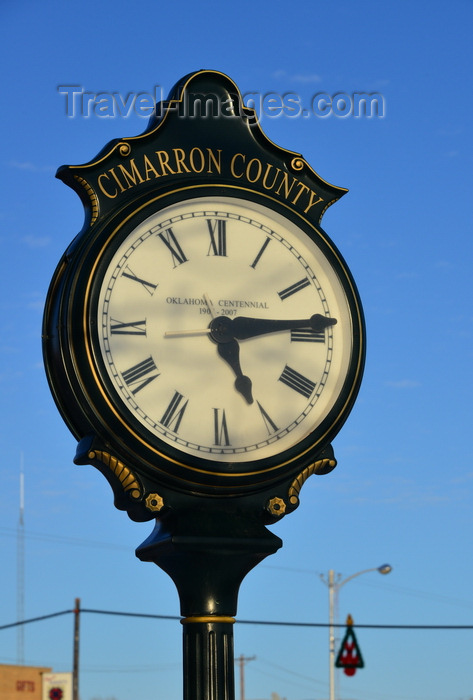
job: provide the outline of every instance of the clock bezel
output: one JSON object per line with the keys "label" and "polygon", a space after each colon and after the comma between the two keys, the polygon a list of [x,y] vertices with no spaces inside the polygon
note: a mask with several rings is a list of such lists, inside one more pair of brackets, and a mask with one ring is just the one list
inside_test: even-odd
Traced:
{"label": "clock bezel", "polygon": [[[80,388],[78,398],[92,430],[110,445],[113,455],[153,478],[158,474],[167,482],[180,486],[191,484],[193,488],[212,488],[258,487],[297,473],[315,460],[323,448],[327,446],[346,420],[357,395],[364,365],[365,341],[363,314],[357,291],[350,272],[338,250],[322,229],[290,207],[268,195],[246,188],[232,185],[208,183],[177,188],[126,206],[102,224],[78,257],[68,308],[67,342]],[[300,228],[320,248],[334,270],[345,293],[352,321],[352,352],[346,377],[339,395],[322,423],[297,444],[270,457],[242,462],[236,461],[234,456],[222,461],[208,460],[184,452],[152,435],[128,412],[109,379],[101,355],[95,318],[98,297],[104,274],[118,246],[140,223],[169,205],[198,198],[216,196],[243,199],[274,210]],[[81,323],[71,321],[80,317]]]}

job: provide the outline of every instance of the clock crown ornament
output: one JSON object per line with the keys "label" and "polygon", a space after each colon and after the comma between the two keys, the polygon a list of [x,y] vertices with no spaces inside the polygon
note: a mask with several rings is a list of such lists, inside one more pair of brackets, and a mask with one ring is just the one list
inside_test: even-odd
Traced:
{"label": "clock crown ornament", "polygon": [[158,519],[197,500],[225,509],[230,499],[270,523],[297,508],[301,486],[311,474],[328,473],[336,464],[330,442],[341,428],[355,402],[363,372],[365,345],[363,312],[353,277],[336,246],[319,225],[325,210],[346,192],[319,177],[300,154],[281,148],[265,137],[254,110],[246,107],[235,83],[222,73],[206,70],[186,75],[157,108],[144,134],[111,141],[91,162],[59,168],[57,176],[79,195],[85,207],[84,225],[61,259],[51,282],[43,324],[44,359],[50,387],[60,412],[78,442],[76,463],[94,465],[107,477],[114,491],[116,505],[136,520]]}

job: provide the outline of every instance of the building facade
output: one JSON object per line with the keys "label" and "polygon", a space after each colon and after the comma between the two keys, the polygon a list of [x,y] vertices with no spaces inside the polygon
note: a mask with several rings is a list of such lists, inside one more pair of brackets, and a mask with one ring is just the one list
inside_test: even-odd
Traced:
{"label": "building facade", "polygon": [[47,667],[32,667],[20,665],[6,665],[0,664],[0,700],[42,700],[43,696],[43,674],[51,673],[52,669]]}

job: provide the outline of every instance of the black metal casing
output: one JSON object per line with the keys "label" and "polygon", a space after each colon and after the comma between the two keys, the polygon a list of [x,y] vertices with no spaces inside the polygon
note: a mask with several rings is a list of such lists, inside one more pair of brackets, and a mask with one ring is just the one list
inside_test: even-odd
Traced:
{"label": "black metal casing", "polygon": [[[298,154],[279,148],[265,137],[253,110],[244,107],[239,90],[228,77],[213,71],[201,71],[183,78],[172,90],[168,101],[157,106],[156,113],[143,135],[110,142],[93,161],[81,166],[62,166],[56,175],[80,195],[87,213],[83,229],[67,249],[53,277],[46,305],[43,335],[44,356],[49,383],[60,413],[79,443],[76,462],[93,464],[108,478],[114,491],[116,506],[127,511],[134,520],[145,520],[163,516],[188,498],[239,499],[245,511],[264,512],[263,521],[275,520],[297,507],[299,488],[310,473],[329,472],[335,464],[330,444],[351,410],[361,381],[365,350],[365,336],[362,310],[355,284],[341,254],[318,225],[324,211],[347,191],[324,182]],[[132,227],[169,203],[210,193],[243,198],[265,204],[295,222],[322,248],[345,288],[351,310],[354,332],[352,358],[349,373],[334,407],[320,428],[291,450],[253,464],[215,463],[208,470],[205,461],[182,453],[147,436],[118,409],[100,363],[93,313],[102,272],[117,246]]]}

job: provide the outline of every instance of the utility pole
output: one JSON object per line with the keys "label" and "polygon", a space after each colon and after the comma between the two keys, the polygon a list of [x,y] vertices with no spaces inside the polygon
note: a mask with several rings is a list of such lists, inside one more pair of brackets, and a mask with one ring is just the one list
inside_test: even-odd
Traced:
{"label": "utility pole", "polygon": [[245,700],[245,692],[244,673],[244,669],[245,663],[256,659],[256,656],[248,657],[243,656],[245,655],[241,655],[235,660],[239,663],[240,677],[240,700]]}

